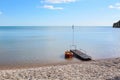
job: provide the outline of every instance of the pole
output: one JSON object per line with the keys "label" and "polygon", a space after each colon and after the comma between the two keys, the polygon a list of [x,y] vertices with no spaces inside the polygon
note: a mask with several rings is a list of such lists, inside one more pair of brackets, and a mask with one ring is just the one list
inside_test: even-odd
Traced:
{"label": "pole", "polygon": [[74,25],[72,25],[73,35],[72,45],[74,46]]}
{"label": "pole", "polygon": [[76,48],[77,46],[76,47],[74,40],[75,42],[74,38],[75,40],[74,35],[75,37],[74,32],[75,32],[74,29],[74,25],[72,25],[72,32],[73,30],[72,37],[72,42],[71,49],[76,50]]}

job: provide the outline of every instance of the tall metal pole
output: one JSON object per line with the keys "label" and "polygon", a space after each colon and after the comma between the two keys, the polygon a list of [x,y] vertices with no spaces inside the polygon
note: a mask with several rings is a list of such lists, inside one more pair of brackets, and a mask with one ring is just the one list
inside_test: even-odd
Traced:
{"label": "tall metal pole", "polygon": [[75,43],[75,40],[74,35],[75,37],[74,32],[75,32],[74,29],[74,25],[72,25],[72,32],[73,30],[72,37],[72,42],[71,49],[76,50],[77,45],[76,47]]}
{"label": "tall metal pole", "polygon": [[74,41],[74,25],[72,25],[73,35],[72,46],[75,46]]}

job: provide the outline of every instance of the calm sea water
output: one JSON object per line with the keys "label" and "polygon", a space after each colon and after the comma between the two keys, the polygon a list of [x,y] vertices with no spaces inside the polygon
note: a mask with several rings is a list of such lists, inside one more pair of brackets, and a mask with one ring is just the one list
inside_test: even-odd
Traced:
{"label": "calm sea water", "polygon": [[[70,49],[70,45],[72,45],[72,30],[71,26],[66,27],[60,26],[50,27],[42,26],[38,27],[30,26],[1,26],[0,29],[0,65],[22,63],[40,63],[38,64],[47,63],[54,63],[67,61],[64,58],[64,51]],[[86,51],[88,55],[92,56],[94,60],[95,59],[109,58],[116,57],[120,57],[120,29],[116,28],[112,28],[111,26],[107,27],[100,26],[98,27],[75,27],[75,44],[77,45],[77,49],[82,49]]]}

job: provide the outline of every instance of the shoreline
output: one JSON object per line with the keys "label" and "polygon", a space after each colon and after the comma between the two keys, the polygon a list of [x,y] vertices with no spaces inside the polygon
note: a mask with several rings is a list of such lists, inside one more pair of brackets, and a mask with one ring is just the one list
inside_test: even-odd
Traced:
{"label": "shoreline", "polygon": [[117,61],[115,60],[120,59],[120,57],[116,58],[111,58],[99,59],[87,61],[77,60],[76,61],[68,60],[62,62],[50,63],[38,64],[40,63],[30,64],[24,64],[26,65],[22,64],[13,65],[7,66],[9,65],[3,66],[5,65],[1,66],[0,64],[0,70],[9,70],[22,69],[36,68],[42,67],[53,66],[62,65],[60,66],[64,65],[73,64],[88,63],[98,63],[102,64],[100,63],[104,64],[108,62]]}
{"label": "shoreline", "polygon": [[97,60],[90,61],[84,62],[86,61],[76,62],[66,63],[45,65],[43,66],[28,67],[12,69],[6,69],[0,70],[0,79],[3,80],[7,80],[5,79],[10,80],[120,80],[120,57],[118,58],[113,58]]}
{"label": "shoreline", "polygon": [[7,66],[9,65],[4,66],[0,66],[0,70],[9,70],[22,69],[35,68],[44,67],[51,66],[64,65],[71,64],[80,63],[84,61],[78,60],[74,61],[70,60],[65,60],[67,61],[58,62],[54,63],[56,62],[52,63],[46,63],[42,64],[44,63],[40,64],[39,63],[31,64],[27,64],[23,65],[25,64],[22,64],[18,65],[20,64],[14,65],[13,65]]}

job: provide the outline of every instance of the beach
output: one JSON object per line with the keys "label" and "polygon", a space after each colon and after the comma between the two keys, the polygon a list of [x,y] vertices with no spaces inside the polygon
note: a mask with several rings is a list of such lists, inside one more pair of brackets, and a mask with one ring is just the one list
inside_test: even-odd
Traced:
{"label": "beach", "polygon": [[0,80],[120,80],[120,58],[110,58],[108,59],[95,60],[89,61],[83,61],[71,63],[55,64],[43,66],[30,67],[26,68],[22,67],[24,68],[7,69],[1,69],[0,72]]}
{"label": "beach", "polygon": [[63,0],[0,0],[0,80],[120,80],[120,22],[120,16],[118,15],[120,12],[120,0]]}

